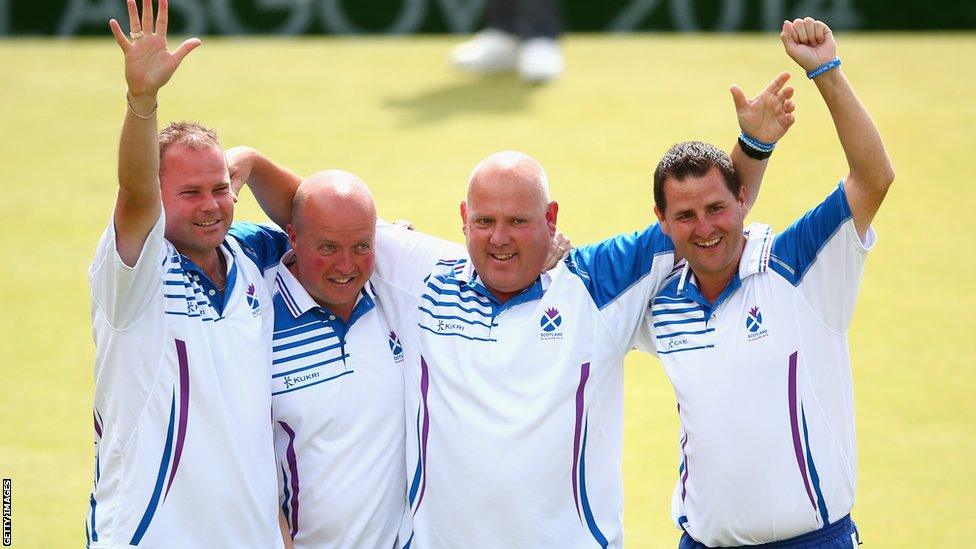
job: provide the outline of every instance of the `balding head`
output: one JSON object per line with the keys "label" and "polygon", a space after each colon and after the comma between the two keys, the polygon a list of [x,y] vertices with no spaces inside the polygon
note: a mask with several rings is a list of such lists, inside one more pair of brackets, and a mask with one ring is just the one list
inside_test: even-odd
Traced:
{"label": "balding head", "polygon": [[542,271],[556,227],[558,204],[549,200],[547,174],[539,162],[521,152],[505,151],[489,155],[475,167],[469,180],[466,200],[461,205],[461,214],[470,258],[481,280],[497,299],[503,302],[527,288],[537,280]]}
{"label": "balding head", "polygon": [[480,190],[491,193],[502,192],[516,188],[534,194],[541,209],[545,209],[549,202],[548,177],[542,165],[532,157],[524,153],[516,151],[501,151],[487,156],[476,165],[469,178],[467,192],[467,200],[471,201],[472,191]]}
{"label": "balding head", "polygon": [[373,273],[376,212],[372,197],[365,183],[353,174],[338,170],[329,170],[313,174],[299,186],[293,202],[292,223],[286,228],[296,259],[288,267],[316,302],[347,322],[358,300],[361,290]]}
{"label": "balding head", "polygon": [[376,218],[375,206],[370,191],[364,182],[354,174],[341,170],[325,170],[314,174],[301,183],[295,195],[292,208],[292,223],[299,232],[304,220],[311,219],[322,221],[349,218],[350,214],[361,216],[365,223],[375,226]]}

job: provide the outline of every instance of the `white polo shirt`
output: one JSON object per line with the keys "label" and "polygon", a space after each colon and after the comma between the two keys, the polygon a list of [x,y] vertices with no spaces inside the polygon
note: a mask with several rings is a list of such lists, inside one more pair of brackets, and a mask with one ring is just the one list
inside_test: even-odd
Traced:
{"label": "white polo shirt", "polygon": [[270,419],[270,374],[271,300],[262,278],[262,268],[275,264],[287,242],[280,233],[249,224],[236,224],[220,248],[228,266],[226,290],[220,295],[202,272],[163,238],[165,223],[162,213],[146,240],[136,266],[130,268],[119,259],[113,222],[103,234],[90,269],[93,333],[96,346],[94,414],[95,440],[95,477],[86,524],[89,547],[280,547],[282,543],[277,521],[275,464]]}
{"label": "white polo shirt", "polygon": [[818,529],[849,514],[854,500],[856,473],[856,449],[850,367],[847,336],[867,252],[876,238],[872,229],[862,244],[856,230],[842,185],[783,233],[774,235],[768,226],[753,223],[746,229],[747,243],[736,275],[713,305],[703,298],[687,265],[676,271],[652,301],[640,347],[658,354],[674,387],[681,421],[679,478],[672,499],[672,519],[694,539],[709,546],[751,545],[787,539]]}
{"label": "white polo shirt", "polygon": [[409,516],[406,512],[406,476],[404,461],[403,349],[396,334],[390,329],[382,313],[382,303],[367,283],[347,323],[316,303],[285,265],[295,259],[289,252],[275,270],[273,280],[275,323],[273,342],[272,385],[275,444],[280,470],[279,501],[296,548],[366,548],[389,549],[396,546],[402,518],[407,517],[405,529],[409,536]]}
{"label": "white polo shirt", "polygon": [[673,245],[656,226],[572,251],[565,261],[503,305],[486,289],[466,258],[448,256],[431,269],[430,256],[408,231],[378,239],[377,271],[373,281],[382,298],[390,293],[400,325],[395,326],[407,350],[407,387],[409,499],[414,520],[413,547],[619,547],[622,543],[622,507],[621,452],[623,397],[623,361],[650,297],[673,267]]}

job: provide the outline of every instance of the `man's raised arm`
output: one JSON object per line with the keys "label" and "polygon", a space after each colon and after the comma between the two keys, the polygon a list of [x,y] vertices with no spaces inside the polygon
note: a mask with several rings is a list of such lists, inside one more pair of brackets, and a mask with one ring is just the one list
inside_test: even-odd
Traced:
{"label": "man's raised arm", "polygon": [[894,170],[878,130],[840,68],[840,61],[836,54],[836,44],[832,33],[825,23],[809,18],[783,22],[781,37],[787,54],[804,69],[817,86],[829,110],[849,165],[849,173],[845,179],[845,191],[858,234],[863,239],[894,178]]}
{"label": "man's raised arm", "polygon": [[138,259],[147,236],[158,218],[161,208],[159,177],[159,157],[157,131],[157,92],[170,79],[185,56],[200,44],[200,39],[192,38],[185,41],[172,53],[167,48],[168,0],[159,0],[157,17],[154,25],[151,0],[144,0],[141,20],[134,0],[127,0],[130,32],[126,37],[117,21],[113,19],[108,23],[125,57],[125,76],[127,87],[127,107],[120,138],[118,171],[119,187],[114,214],[118,251],[122,260],[132,267]]}
{"label": "man's raised arm", "polygon": [[758,95],[751,99],[747,99],[742,89],[735,85],[730,87],[740,128],[742,133],[730,153],[735,170],[746,191],[746,208],[751,209],[758,197],[762,180],[773,146],[783,137],[794,122],[795,105],[792,99],[794,88],[785,85],[791,76],[788,72],[784,72],[767,85]]}

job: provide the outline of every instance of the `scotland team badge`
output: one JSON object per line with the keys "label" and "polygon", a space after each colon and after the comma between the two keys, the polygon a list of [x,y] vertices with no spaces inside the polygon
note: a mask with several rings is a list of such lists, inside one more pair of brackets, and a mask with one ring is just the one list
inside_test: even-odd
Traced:
{"label": "scotland team badge", "polygon": [[392,353],[394,357],[394,361],[398,364],[402,363],[404,360],[403,352],[401,343],[397,336],[392,330],[388,335],[388,343]]}
{"label": "scotland team badge", "polygon": [[745,325],[749,333],[747,336],[750,342],[767,336],[768,332],[763,326],[763,317],[758,306],[755,306],[748,310],[745,320]]}
{"label": "scotland team badge", "polygon": [[247,289],[246,294],[246,299],[249,306],[251,307],[252,313],[255,317],[259,316],[260,312],[260,303],[256,296],[256,289],[254,284],[250,284]]}
{"label": "scotland team badge", "polygon": [[561,325],[563,320],[559,311],[555,308],[549,308],[544,313],[540,319],[540,326],[542,330],[541,335],[541,339],[562,339],[563,335],[558,329]]}

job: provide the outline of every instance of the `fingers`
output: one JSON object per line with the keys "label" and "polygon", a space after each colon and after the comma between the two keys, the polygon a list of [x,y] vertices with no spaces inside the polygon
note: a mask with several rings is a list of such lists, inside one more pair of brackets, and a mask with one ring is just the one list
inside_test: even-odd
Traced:
{"label": "fingers", "polygon": [[185,40],[173,54],[176,61],[177,65],[193,50],[201,44],[201,40],[197,38],[191,38],[186,40]]}
{"label": "fingers", "polygon": [[825,41],[827,32],[827,28],[826,24],[819,20],[815,22],[814,30],[814,34],[817,41],[817,44],[821,44]]}
{"label": "fingers", "polygon": [[780,91],[791,76],[789,72],[784,71],[768,84],[764,90],[765,93],[776,94]]}
{"label": "fingers", "polygon": [[738,111],[748,106],[748,101],[743,91],[740,87],[736,85],[730,86],[730,91],[734,101],[735,109]]}
{"label": "fingers", "polygon": [[783,111],[787,113],[792,113],[795,109],[795,103],[794,101],[790,99],[783,102]]}
{"label": "fingers", "polygon": [[780,91],[777,95],[779,98],[787,100],[791,99],[795,92],[795,89],[791,86],[787,86]]}
{"label": "fingers", "polygon": [[142,5],[142,13],[141,30],[151,32],[153,28],[153,15],[152,0],[143,0]]}
{"label": "fingers", "polygon": [[155,33],[160,35],[165,38],[168,25],[168,0],[158,0],[158,11],[156,19]]}
{"label": "fingers", "polygon": [[804,19],[797,19],[793,21],[793,25],[798,37],[798,42],[802,44],[810,44],[810,39],[807,27],[804,23]]}
{"label": "fingers", "polygon": [[142,31],[142,27],[136,6],[135,0],[127,0],[127,8],[129,19],[130,33],[137,33]]}
{"label": "fingers", "polygon": [[115,19],[110,19],[109,24],[110,28],[116,40],[123,52],[127,52],[131,46],[131,45],[126,37],[119,24]]}

